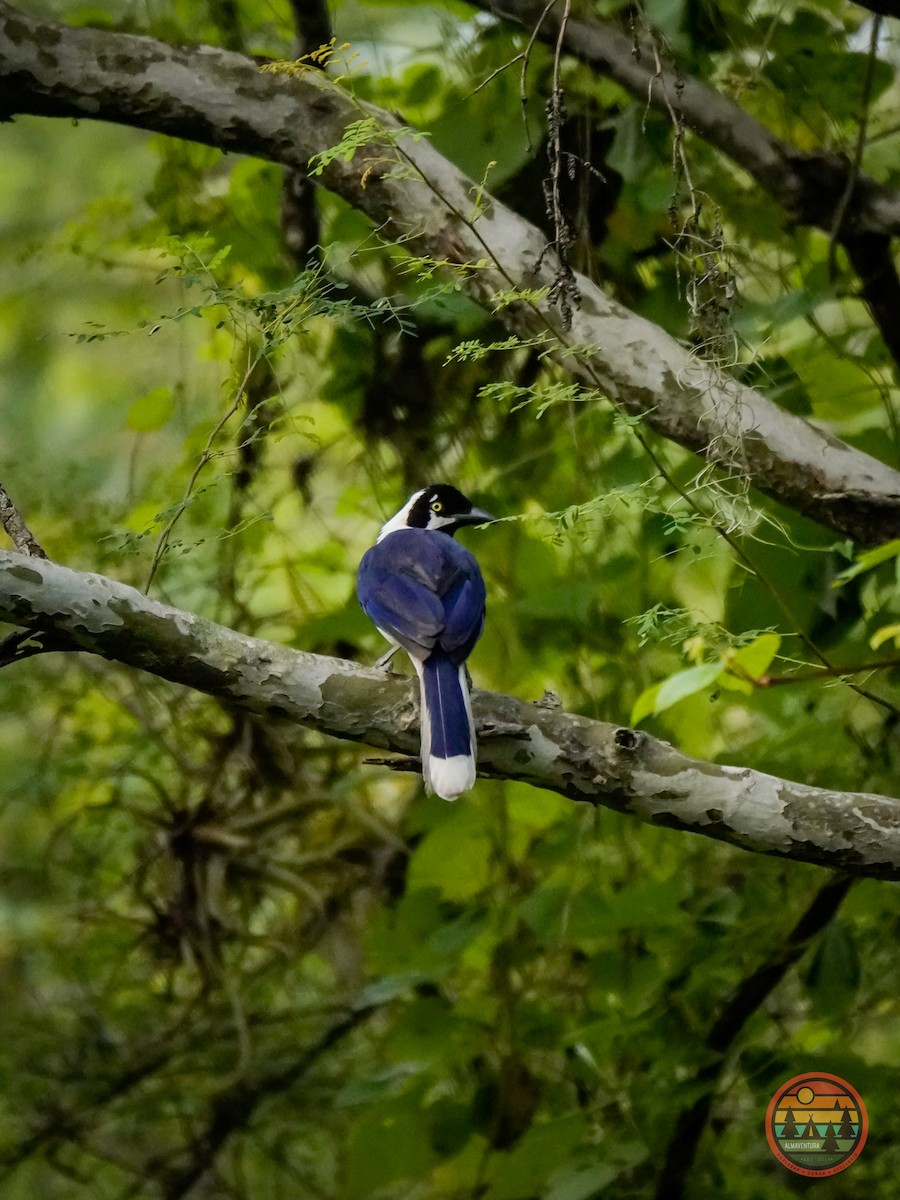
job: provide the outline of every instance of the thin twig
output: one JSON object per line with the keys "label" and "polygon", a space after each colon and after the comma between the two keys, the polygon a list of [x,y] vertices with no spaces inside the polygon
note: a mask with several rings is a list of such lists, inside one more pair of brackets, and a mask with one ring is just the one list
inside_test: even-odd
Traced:
{"label": "thin twig", "polygon": [[852,163],[846,178],[845,186],[835,209],[829,244],[828,261],[828,271],[829,281],[836,277],[836,256],[851,200],[859,179],[866,142],[866,134],[869,116],[871,94],[877,57],[877,49],[883,18],[879,13],[873,20],[861,102],[862,108]]}
{"label": "thin twig", "polygon": [[180,502],[162,530],[154,552],[144,590],[148,592],[167,549],[170,536],[178,520],[183,514],[192,495],[197,479],[214,456],[213,447],[219,434],[240,408],[250,377],[263,353],[259,351],[248,367],[237,389],[234,401],[212,430],[192,473]]}
{"label": "thin twig", "polygon": [[755,677],[741,673],[739,677],[756,687],[763,688],[799,683],[816,682],[826,677],[839,678],[852,674],[862,674],[879,670],[891,669],[900,666],[900,657],[858,664],[836,665],[829,667],[821,667],[786,675],[766,675]]}
{"label": "thin twig", "polygon": [[550,177],[544,185],[547,214],[553,226],[554,246],[559,264],[547,299],[558,307],[564,329],[568,331],[571,326],[573,310],[579,307],[581,299],[569,259],[574,240],[572,225],[563,209],[561,190],[561,175],[564,158],[561,142],[561,135],[566,116],[561,78],[561,64],[565,36],[571,8],[571,0],[564,0],[564,7],[555,47],[551,93],[546,105],[548,124],[547,152],[550,165]]}
{"label": "thin twig", "polygon": [[527,74],[531,54],[544,22],[557,0],[548,0],[532,31],[525,49],[521,56],[522,66],[520,74],[520,101],[527,149],[529,153],[533,150],[528,124],[527,112],[528,100],[526,89]]}

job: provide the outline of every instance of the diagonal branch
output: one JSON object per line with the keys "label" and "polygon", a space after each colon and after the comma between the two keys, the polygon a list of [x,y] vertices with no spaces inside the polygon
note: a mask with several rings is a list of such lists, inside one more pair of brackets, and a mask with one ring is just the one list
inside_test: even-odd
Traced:
{"label": "diagonal branch", "polygon": [[[666,114],[672,105],[691,129],[745,170],[799,222],[818,226],[830,234],[852,164],[836,151],[803,152],[778,137],[730,99],[698,79],[666,66],[659,70],[652,53],[635,54],[635,40],[612,25],[591,17],[570,18],[562,29],[562,6],[557,2],[543,18],[538,37],[552,46],[561,33],[565,51],[612,79],[633,97]],[[848,233],[900,235],[900,191],[860,173],[853,192],[854,206],[843,226]],[[468,0],[474,6],[531,29],[543,15],[544,0]]]}
{"label": "diagonal branch", "polygon": [[[473,706],[479,730],[479,768],[482,775],[524,781],[576,800],[613,808],[647,822],[712,837],[746,849],[873,877],[900,879],[900,801],[872,794],[843,793],[787,781],[756,771],[699,761],[648,735],[500,694],[475,692]],[[17,626],[50,629],[79,648],[191,688],[250,711],[282,718],[335,736],[412,754],[419,747],[415,687],[411,680],[334,658],[309,654],[242,635],[190,613],[165,605],[122,583],[9,552],[0,552],[0,619]]]}
{"label": "diagonal branch", "polygon": [[[819,227],[845,246],[862,285],[861,294],[892,358],[900,370],[900,277],[891,257],[890,236],[900,233],[900,192],[869,177],[839,152],[822,150],[803,152],[779,138],[734,102],[706,84],[671,67],[660,67],[654,53],[635,54],[635,40],[610,24],[591,17],[565,18],[560,2],[548,8],[541,0],[469,0],[474,6],[532,29],[539,27],[536,36],[549,45],[561,44],[568,53],[615,81],[640,102],[678,119],[745,171],[782,206],[793,221]],[[891,4],[865,5],[877,11],[889,11]],[[859,151],[863,146],[864,120],[860,128]]]}
{"label": "diagonal branch", "polygon": [[695,1102],[678,1115],[659,1174],[656,1200],[682,1200],[686,1192],[691,1169],[714,1102],[716,1085],[726,1065],[727,1057],[746,1023],[768,998],[790,969],[802,956],[812,941],[832,920],[854,882],[849,876],[839,875],[827,880],[815,893],[810,903],[784,942],[774,948],[768,959],[738,985],[707,1036],[706,1047],[715,1057],[698,1071],[697,1082],[705,1088]]}
{"label": "diagonal branch", "polygon": [[182,1200],[212,1169],[223,1148],[233,1136],[246,1130],[253,1122],[260,1106],[267,1100],[294,1087],[316,1066],[323,1056],[378,1011],[378,1006],[369,1005],[355,1009],[332,1025],[313,1045],[305,1049],[294,1059],[249,1076],[240,1078],[219,1093],[212,1101],[206,1122],[193,1136],[186,1160],[169,1169],[162,1186],[163,1200]]}
{"label": "diagonal branch", "polygon": [[[476,185],[425,141],[407,137],[393,116],[364,105],[313,70],[290,76],[261,74],[253,59],[207,46],[180,48],[149,38],[56,24],[27,17],[0,0],[0,116],[21,113],[104,120],[149,129],[260,157],[306,171],[311,157],[338,146],[351,123],[374,118],[372,140],[352,154],[329,155],[322,183],[369,216],[383,236],[456,269],[459,284],[474,300],[494,308],[499,291],[551,289],[560,269],[541,232],[495,200],[475,213]],[[537,340],[560,360],[574,379],[598,390],[663,435],[742,475],[762,490],[826,526],[869,545],[900,536],[900,474],[794,416],[692,354],[661,329],[622,306],[585,277],[576,278],[582,302],[567,332],[552,305],[520,299],[501,308],[498,317],[516,336]]]}

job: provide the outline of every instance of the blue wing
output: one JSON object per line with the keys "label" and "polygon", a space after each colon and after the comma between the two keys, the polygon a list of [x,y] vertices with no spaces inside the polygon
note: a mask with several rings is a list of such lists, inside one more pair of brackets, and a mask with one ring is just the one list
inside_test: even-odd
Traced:
{"label": "blue wing", "polygon": [[478,564],[470,552],[444,533],[410,528],[391,532],[365,554],[359,568],[357,590],[362,608],[378,627],[404,647],[414,657],[424,661],[438,647],[455,663],[463,663],[482,632],[485,610],[485,587]]}

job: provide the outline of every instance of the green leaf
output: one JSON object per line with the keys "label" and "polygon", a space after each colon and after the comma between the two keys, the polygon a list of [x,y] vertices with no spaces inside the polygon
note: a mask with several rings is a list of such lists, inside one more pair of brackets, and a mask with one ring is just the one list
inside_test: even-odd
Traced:
{"label": "green leaf", "polygon": [[420,1104],[413,1105],[414,1097],[406,1097],[399,1101],[373,1108],[358,1121],[351,1132],[347,1162],[346,1181],[341,1193],[345,1200],[368,1200],[383,1187],[399,1180],[421,1177],[430,1167],[434,1159],[429,1143]]}
{"label": "green leaf", "polygon": [[138,432],[153,432],[162,428],[169,420],[174,410],[174,401],[172,390],[168,387],[161,386],[154,389],[133,403],[126,416],[126,427]]}
{"label": "green leaf", "polygon": [[831,585],[835,588],[839,587],[861,574],[866,572],[900,554],[900,537],[860,554],[853,565],[838,575]]}
{"label": "green leaf", "polygon": [[416,63],[405,71],[402,82],[406,89],[404,98],[406,106],[418,105],[434,98],[441,90],[444,85],[440,72],[435,64],[429,63]]}
{"label": "green leaf", "polygon": [[603,1161],[588,1163],[569,1163],[553,1173],[549,1178],[543,1200],[599,1200],[608,1186],[625,1171],[629,1170],[647,1158],[647,1148],[639,1142],[617,1140],[611,1145],[603,1145]]}
{"label": "green leaf", "polygon": [[385,1003],[399,996],[407,995],[429,978],[425,973],[414,971],[386,975],[374,981],[359,992],[354,999],[353,1009],[360,1010]]}
{"label": "green leaf", "polygon": [[651,172],[658,162],[657,156],[647,137],[646,104],[630,104],[616,121],[616,133],[607,157],[607,163],[629,183],[640,182]]}
{"label": "green leaf", "polygon": [[484,1200],[526,1200],[544,1192],[539,1183],[566,1164],[586,1132],[585,1119],[579,1114],[572,1114],[544,1123],[532,1125],[512,1150],[493,1155],[487,1173],[489,1184]]}
{"label": "green leaf", "polygon": [[818,1009],[824,1015],[844,1014],[855,1000],[861,982],[861,973],[857,947],[847,924],[839,922],[828,926],[822,936],[806,975],[806,984],[812,994]]}
{"label": "green leaf", "polygon": [[655,713],[658,695],[662,684],[656,683],[643,691],[638,697],[633,706],[630,716],[630,724],[635,727],[642,719]]}
{"label": "green leaf", "polygon": [[428,1064],[417,1061],[406,1061],[394,1064],[384,1068],[353,1076],[337,1093],[333,1103],[338,1107],[350,1107],[381,1104],[387,1099],[396,1097],[404,1091],[410,1078],[420,1075]]}
{"label": "green leaf", "polygon": [[736,664],[754,679],[762,676],[766,671],[779,651],[781,643],[781,637],[776,632],[762,633],[750,643],[737,651],[731,661]]}
{"label": "green leaf", "polygon": [[490,876],[491,842],[476,810],[470,805],[461,805],[456,808],[451,816],[430,832],[413,854],[409,868],[408,889],[411,893],[419,889],[438,888],[445,899],[464,900],[473,897],[485,887]]}
{"label": "green leaf", "polygon": [[703,690],[720,677],[723,670],[723,663],[719,661],[712,663],[706,663],[680,671],[641,694],[634,706],[631,716],[631,723],[635,724],[645,716],[652,714],[657,715],[682,700]]}
{"label": "green leaf", "polygon": [[614,1165],[597,1164],[593,1166],[566,1166],[553,1173],[548,1182],[548,1189],[544,1194],[544,1200],[593,1200],[621,1173],[620,1168]]}
{"label": "green leaf", "polygon": [[214,272],[228,257],[231,252],[232,247],[230,244],[221,248],[207,265],[207,268],[210,273]]}
{"label": "green leaf", "polygon": [[520,914],[539,938],[550,940],[558,938],[564,911],[571,898],[571,889],[559,886],[549,886],[533,890],[520,904]]}
{"label": "green leaf", "polygon": [[900,623],[893,623],[881,627],[874,633],[870,639],[870,645],[873,650],[877,649],[887,641],[894,639],[896,645],[900,645]]}
{"label": "green leaf", "polygon": [[685,17],[686,0],[645,0],[643,9],[647,21],[668,38],[675,38],[680,33]]}
{"label": "green leaf", "polygon": [[612,896],[602,895],[591,889],[586,889],[573,896],[570,905],[567,929],[573,940],[588,942],[610,932],[628,929],[640,929],[645,930],[676,925],[684,920],[684,915],[680,906],[684,898],[684,883],[679,877],[660,880],[643,880],[619,890]]}
{"label": "green leaf", "polygon": [[727,656],[726,663],[727,668],[722,674],[720,682],[724,688],[750,695],[754,690],[751,680],[758,680],[765,674],[779,650],[781,643],[781,636],[775,633],[763,633],[745,646]]}

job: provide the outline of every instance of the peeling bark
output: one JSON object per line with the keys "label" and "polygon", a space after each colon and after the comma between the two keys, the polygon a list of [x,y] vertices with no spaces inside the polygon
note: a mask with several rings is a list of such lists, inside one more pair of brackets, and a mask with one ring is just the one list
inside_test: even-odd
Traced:
{"label": "peeling bark", "polygon": [[[402,242],[408,249],[460,267],[459,284],[472,297],[488,307],[499,290],[551,287],[557,266],[541,232],[495,200],[474,213],[475,184],[425,142],[402,136],[395,117],[360,103],[310,69],[294,77],[261,74],[252,58],[209,47],[180,48],[145,37],[58,25],[26,16],[0,0],[0,117],[24,113],[70,118],[89,117],[161,132],[307,170],[310,157],[339,144],[349,123],[374,115],[383,133],[347,161],[340,155],[324,171],[322,183],[369,216],[384,236]],[[868,545],[900,536],[900,473],[792,415],[694,355],[657,327],[623,307],[585,277],[576,278],[582,303],[567,331],[553,305],[518,302],[501,309],[497,316],[516,334],[544,339],[573,377],[602,391],[629,413],[639,415],[659,433],[745,477],[758,488],[823,525]]]}
{"label": "peeling bark", "polygon": [[[628,813],[645,822],[710,836],[745,849],[877,878],[900,879],[900,800],[872,794],[840,792],[792,782],[746,768],[722,766],[692,758],[644,733],[567,713],[558,708],[477,690],[472,700],[479,738],[479,773],[485,776],[518,780],[582,801]],[[256,713],[272,715],[339,737],[409,754],[419,750],[415,681],[338,659],[301,652],[240,634],[190,613],[163,604],[115,580],[11,552],[0,552],[0,620],[16,626],[51,631],[62,643],[153,674]]]}

